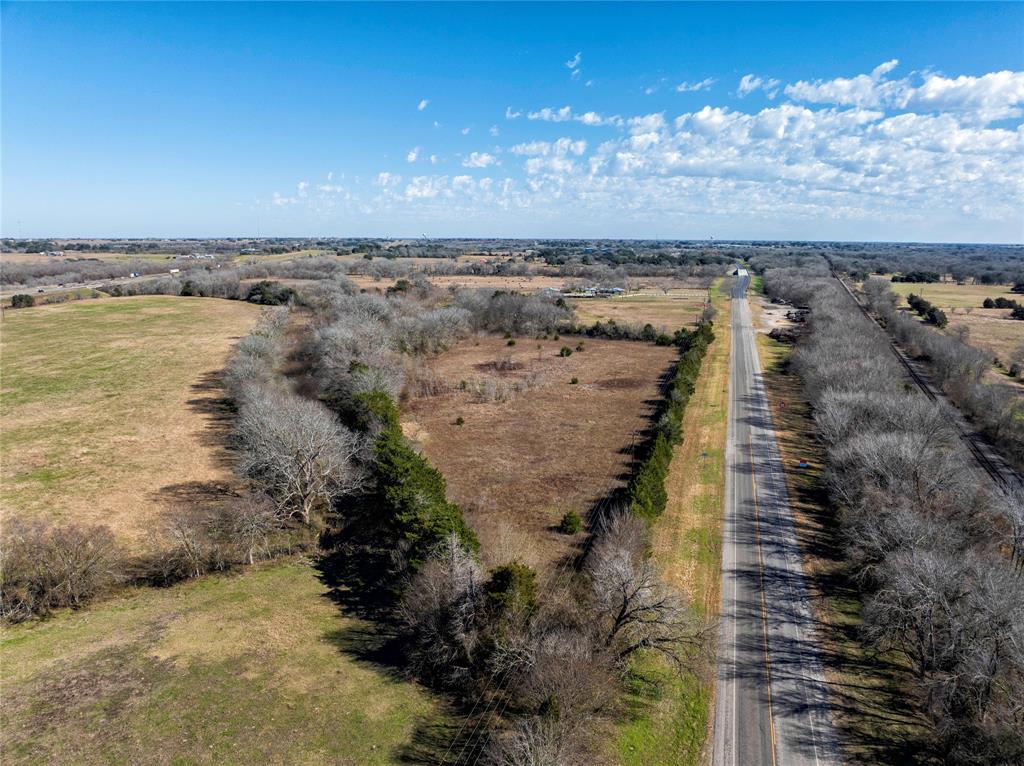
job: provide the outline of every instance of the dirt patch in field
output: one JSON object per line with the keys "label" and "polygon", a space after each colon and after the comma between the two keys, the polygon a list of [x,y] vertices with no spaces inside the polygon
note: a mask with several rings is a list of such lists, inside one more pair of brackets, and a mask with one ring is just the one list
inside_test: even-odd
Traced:
{"label": "dirt patch in field", "polygon": [[418,442],[427,458],[446,475],[450,498],[464,506],[484,541],[485,553],[502,547],[491,542],[517,535],[528,545],[516,555],[548,567],[572,548],[573,540],[552,530],[566,511],[584,513],[622,483],[630,463],[630,446],[640,440],[660,397],[660,381],[678,355],[676,349],[635,342],[586,340],[583,351],[559,357],[562,346],[576,347],[580,339],[519,340],[513,348],[503,339],[489,336],[472,339],[425,363],[416,376],[429,379],[429,390],[442,392],[432,396],[414,396],[404,406],[405,432]]}

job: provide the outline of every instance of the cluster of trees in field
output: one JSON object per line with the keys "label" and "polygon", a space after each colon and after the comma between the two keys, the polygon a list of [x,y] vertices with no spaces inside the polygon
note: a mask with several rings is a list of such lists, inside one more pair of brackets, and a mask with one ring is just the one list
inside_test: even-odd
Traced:
{"label": "cluster of trees in field", "polygon": [[909,354],[926,360],[938,383],[950,398],[989,438],[992,443],[1012,463],[1019,467],[1024,466],[1024,404],[1017,393],[1006,387],[985,382],[984,375],[993,362],[989,355],[954,336],[934,331],[898,309],[898,296],[892,293],[886,280],[872,277],[864,283],[864,290],[870,310],[883,321],[887,329]]}
{"label": "cluster of trees in field", "polygon": [[941,329],[948,325],[948,318],[944,312],[924,298],[913,293],[907,295],[907,302],[911,309],[924,319],[927,322]]}
{"label": "cluster of trees in field", "polygon": [[1011,309],[1010,318],[1018,320],[1024,320],[1024,306],[1019,301],[1012,299],[1008,299],[1000,296],[994,299],[986,298],[983,302],[982,307],[986,309]]}
{"label": "cluster of trees in field", "polygon": [[[861,638],[873,648],[900,657],[906,669],[904,684],[927,731],[921,738],[921,747],[948,764],[1005,764],[1024,760],[1024,494],[1019,486],[1008,490],[980,480],[948,412],[908,386],[883,332],[867,319],[820,262],[804,268],[776,268],[763,272],[768,294],[812,309],[791,361],[805,383],[818,433],[827,451],[826,485],[840,513],[843,550],[863,599]],[[936,338],[946,338],[894,310],[883,314],[890,323],[906,322]],[[943,362],[953,382],[957,367],[974,363],[971,351],[953,348],[961,363]],[[868,283],[873,305],[890,300],[882,289]]]}

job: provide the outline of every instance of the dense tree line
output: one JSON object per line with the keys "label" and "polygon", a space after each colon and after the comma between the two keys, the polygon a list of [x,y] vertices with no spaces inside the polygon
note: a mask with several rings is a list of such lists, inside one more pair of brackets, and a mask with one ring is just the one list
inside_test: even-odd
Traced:
{"label": "dense tree line", "polygon": [[694,331],[679,330],[676,334],[683,352],[674,370],[668,386],[666,398],[657,419],[653,437],[642,449],[643,456],[627,490],[627,500],[632,513],[651,522],[664,512],[667,501],[665,483],[672,458],[673,446],[683,442],[682,421],[700,372],[702,361],[714,337],[712,321],[703,321]]}
{"label": "dense tree line", "polygon": [[[919,744],[924,751],[948,764],[1010,764],[1024,760],[1024,590],[1021,578],[1021,527],[1024,497],[1019,490],[1005,491],[979,480],[947,412],[908,387],[882,333],[858,309],[821,263],[809,270],[778,269],[765,271],[764,284],[770,295],[812,308],[805,332],[794,352],[791,362],[804,381],[818,431],[827,453],[826,483],[840,513],[842,535],[853,578],[863,593],[862,637],[869,645],[901,657],[909,670],[904,681],[927,732]],[[938,334],[906,316],[922,333]],[[868,289],[875,302],[884,296],[873,287]]]}

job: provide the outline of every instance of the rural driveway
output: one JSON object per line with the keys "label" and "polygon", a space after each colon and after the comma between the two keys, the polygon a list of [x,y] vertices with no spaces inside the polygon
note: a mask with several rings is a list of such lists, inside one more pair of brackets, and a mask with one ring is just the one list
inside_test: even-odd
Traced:
{"label": "rural driveway", "polygon": [[814,622],[770,411],[766,397],[746,293],[750,279],[742,270],[732,293],[732,338],[723,549],[721,620],[713,766],[791,766],[840,764],[839,751],[827,699],[827,690],[815,642]]}

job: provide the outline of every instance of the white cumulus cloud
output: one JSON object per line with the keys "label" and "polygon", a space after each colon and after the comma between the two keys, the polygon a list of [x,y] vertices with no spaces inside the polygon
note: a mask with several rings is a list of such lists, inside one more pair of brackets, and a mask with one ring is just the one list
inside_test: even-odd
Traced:
{"label": "white cumulus cloud", "polygon": [[463,160],[463,166],[473,168],[484,168],[492,165],[496,163],[496,159],[492,154],[485,152],[473,152]]}
{"label": "white cumulus cloud", "polygon": [[676,86],[676,92],[695,92],[708,89],[717,81],[713,78],[710,77],[696,82],[682,82]]}

